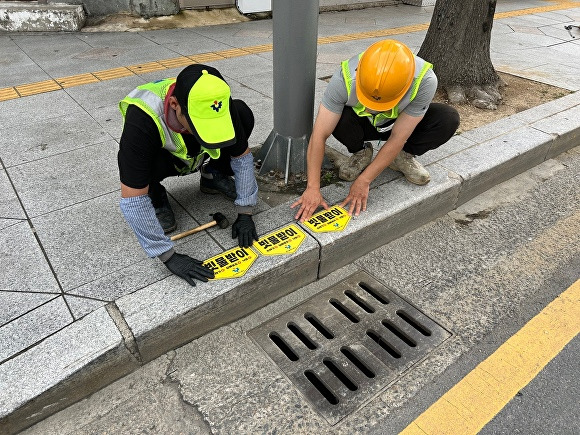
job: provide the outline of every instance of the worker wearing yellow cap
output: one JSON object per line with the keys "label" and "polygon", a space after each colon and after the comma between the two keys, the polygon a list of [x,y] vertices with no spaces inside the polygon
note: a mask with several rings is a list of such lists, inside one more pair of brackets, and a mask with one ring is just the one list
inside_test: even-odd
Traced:
{"label": "worker wearing yellow cap", "polygon": [[176,229],[176,223],[166,190],[160,182],[166,178],[200,172],[200,188],[203,193],[222,194],[234,201],[239,216],[232,226],[232,238],[238,238],[239,246],[248,247],[258,238],[251,214],[257,200],[258,188],[254,173],[253,158],[248,145],[248,139],[254,127],[254,116],[247,104],[241,100],[231,98],[229,86],[217,69],[207,65],[195,64],[187,67],[175,78],[165,79],[139,86],[125,97],[119,105],[124,121],[118,157],[121,186],[121,211],[145,252],[151,258],[157,257],[176,275],[195,286],[195,280],[206,281],[214,276],[214,272],[203,266],[202,261],[175,251],[173,243],[166,234]]}
{"label": "worker wearing yellow cap", "polygon": [[[370,183],[387,167],[402,173],[409,182],[423,186],[430,181],[430,174],[414,157],[436,148],[448,141],[454,134],[459,124],[459,114],[451,106],[432,102],[437,88],[437,78],[430,63],[414,55],[406,45],[394,40],[383,40],[373,44],[362,53],[342,62],[340,68],[332,77],[324,93],[309,142],[307,153],[307,187],[302,196],[290,206],[298,209],[295,218],[305,222],[319,207],[329,208],[320,191],[320,174],[327,140],[332,134],[352,154],[346,163],[339,168],[339,178],[353,182],[349,194],[340,205],[349,207],[349,213],[357,215],[366,209]],[[373,161],[372,140],[384,141]]]}

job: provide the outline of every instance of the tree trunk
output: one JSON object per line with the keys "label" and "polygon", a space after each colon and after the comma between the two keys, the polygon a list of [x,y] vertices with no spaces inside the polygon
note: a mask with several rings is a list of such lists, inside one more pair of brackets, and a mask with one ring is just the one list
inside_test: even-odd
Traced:
{"label": "tree trunk", "polygon": [[430,25],[418,55],[433,64],[441,87],[446,91],[451,103],[464,102],[467,98],[474,106],[491,109],[496,109],[501,97],[497,87],[501,84],[490,58],[490,46],[491,32],[496,5],[496,0],[437,0]]}

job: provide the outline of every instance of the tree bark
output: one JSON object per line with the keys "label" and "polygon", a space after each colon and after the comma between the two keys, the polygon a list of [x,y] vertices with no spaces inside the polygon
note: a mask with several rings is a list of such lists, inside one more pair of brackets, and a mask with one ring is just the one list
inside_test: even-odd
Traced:
{"label": "tree bark", "polygon": [[490,46],[491,32],[496,5],[496,0],[437,0],[430,25],[418,55],[433,64],[441,87],[446,91],[451,102],[463,102],[467,99],[477,107],[495,109],[501,98],[498,87],[501,83],[490,57]]}

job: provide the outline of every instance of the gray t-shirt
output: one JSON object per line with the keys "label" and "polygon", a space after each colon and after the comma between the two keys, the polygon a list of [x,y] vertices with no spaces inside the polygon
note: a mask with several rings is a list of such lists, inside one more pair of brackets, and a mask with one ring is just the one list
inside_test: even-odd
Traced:
{"label": "gray t-shirt", "polygon": [[[438,81],[433,69],[429,69],[425,74],[420,84],[415,98],[409,103],[409,95],[411,90],[403,97],[399,105],[399,113],[403,112],[414,117],[420,117],[424,115],[436,92]],[[347,103],[349,99],[341,67],[331,78],[322,98],[322,105],[327,109],[334,113],[341,114],[345,105],[354,106],[354,104]],[[356,88],[354,85],[355,77],[352,77],[352,93],[356,93]],[[422,59],[417,57],[416,60],[422,62]]]}

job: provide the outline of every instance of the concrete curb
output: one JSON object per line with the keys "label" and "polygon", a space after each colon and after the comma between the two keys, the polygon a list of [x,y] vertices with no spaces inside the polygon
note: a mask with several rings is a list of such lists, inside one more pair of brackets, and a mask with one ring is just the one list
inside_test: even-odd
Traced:
{"label": "concrete curb", "polygon": [[[189,292],[175,283],[178,278],[172,276],[117,300],[110,310],[102,308],[61,330],[38,345],[0,366],[0,383],[3,387],[3,396],[0,402],[0,432],[15,433],[60,410],[134,370],[139,366],[170,350],[262,307],[282,296],[322,277],[375,249],[452,210],[475,196],[512,177],[580,144],[580,93],[575,93],[455,137],[450,142],[446,152],[435,152],[428,162],[433,180],[426,186],[413,186],[388,169],[372,186],[372,201],[367,212],[352,220],[344,231],[335,233],[310,233],[296,254],[289,256],[259,257],[256,264],[241,278],[201,284]],[[264,234],[289,223],[288,203],[256,215],[257,224]],[[345,198],[347,185],[327,186],[322,192],[331,205]],[[25,373],[45,373],[31,380]],[[47,371],[46,359],[50,357],[51,367]],[[92,338],[86,341],[84,333]]]}
{"label": "concrete curb", "polygon": [[82,5],[59,4],[41,4],[21,2],[0,2],[0,30],[15,32],[31,31],[35,32],[54,31],[79,31],[84,25],[86,21],[86,15]]}

